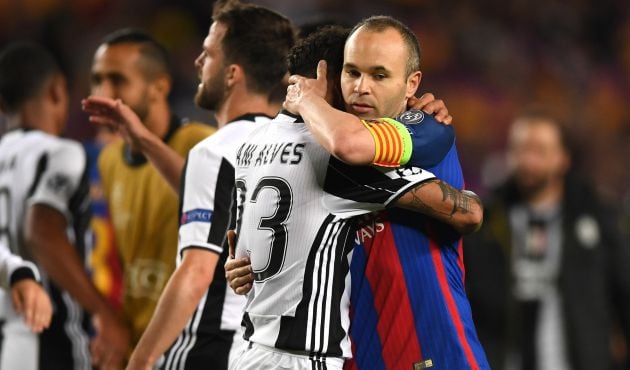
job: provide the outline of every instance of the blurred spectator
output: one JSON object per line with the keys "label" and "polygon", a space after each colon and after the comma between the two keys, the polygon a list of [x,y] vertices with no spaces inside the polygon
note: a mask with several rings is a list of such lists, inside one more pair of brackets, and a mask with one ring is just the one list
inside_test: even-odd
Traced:
{"label": "blurred spectator", "polygon": [[[102,181],[104,194],[114,228],[115,241],[122,261],[123,285],[123,310],[132,330],[132,345],[137,342],[148,324],[163,289],[174,269],[177,252],[176,248],[178,233],[178,196],[161,175],[162,167],[155,168],[142,153],[146,142],[137,138],[148,135],[131,135],[124,126],[116,126],[125,140],[114,141],[104,148],[99,157],[98,166]],[[190,122],[175,115],[168,102],[172,79],[170,74],[167,54],[164,48],[148,34],[134,29],[121,29],[106,36],[94,55],[91,76],[92,95],[121,100],[133,110],[144,124],[136,130],[151,133],[151,143],[159,147],[166,147],[172,154],[169,164],[178,172],[184,166],[184,158],[194,145],[211,134],[215,129],[200,123]]]}
{"label": "blurred spectator", "polygon": [[619,369],[621,359],[613,357],[612,340],[615,326],[620,325],[626,339],[630,337],[630,248],[620,242],[616,214],[598,200],[593,189],[570,171],[571,158],[563,128],[553,116],[538,108],[517,116],[509,133],[508,155],[510,172],[508,180],[497,188],[485,203],[485,222],[481,231],[465,239],[465,262],[467,270],[467,287],[478,332],[493,369],[553,370],[572,369]]}
{"label": "blurred spectator", "polygon": [[[502,149],[510,120],[521,106],[532,101],[549,101],[562,120],[571,123],[571,129],[578,138],[589,141],[589,153],[584,162],[591,168],[588,174],[599,191],[611,197],[620,197],[630,191],[630,171],[625,170],[630,156],[630,110],[622,103],[630,100],[630,4],[628,0],[549,0],[542,6],[533,6],[527,1],[480,0],[476,2],[445,0],[301,0],[250,0],[280,12],[299,24],[326,19],[352,24],[364,17],[376,14],[388,14],[396,16],[413,29],[427,52],[422,55],[423,86],[449,102],[449,109],[456,119],[459,151],[469,187],[477,189],[483,194],[488,183],[478,176],[491,154]],[[49,46],[61,60],[69,76],[73,102],[87,94],[87,74],[92,47],[107,30],[132,25],[146,29],[167,47],[172,56],[175,83],[170,99],[175,110],[183,116],[204,121],[213,118],[195,107],[192,102],[198,80],[195,69],[189,63],[199,52],[199,46],[209,27],[210,2],[199,0],[180,2],[161,0],[66,0],[0,0],[0,45],[18,38],[32,38]],[[88,139],[94,134],[77,104],[71,107],[68,135],[78,139]]]}

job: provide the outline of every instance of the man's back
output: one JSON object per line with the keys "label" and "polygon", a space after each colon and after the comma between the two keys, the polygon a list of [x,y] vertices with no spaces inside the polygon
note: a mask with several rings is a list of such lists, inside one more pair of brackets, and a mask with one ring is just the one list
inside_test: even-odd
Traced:
{"label": "man's back", "polygon": [[329,155],[314,142],[304,123],[298,122],[291,116],[281,114],[274,122],[259,128],[242,147],[237,156],[236,185],[239,197],[240,231],[237,254],[249,253],[255,277],[255,286],[249,296],[244,319],[246,339],[269,347],[341,357],[349,354],[349,344],[340,317],[347,314],[340,305],[346,288],[343,281],[348,269],[347,242],[350,226],[348,222],[338,219],[331,215],[321,202],[323,182]]}
{"label": "man's back", "polygon": [[332,158],[315,142],[304,123],[291,116],[282,114],[277,119],[258,130],[246,142],[237,155],[237,188],[240,192],[239,201],[242,224],[237,226],[240,231],[237,254],[250,253],[255,279],[254,289],[250,292],[245,317],[245,338],[255,343],[301,354],[310,354],[315,361],[323,362],[322,357],[332,366],[331,357],[348,357],[350,350],[347,336],[348,314],[348,291],[346,286],[354,232],[356,228],[354,216],[382,208],[410,186],[433,176],[422,171],[406,179],[395,173],[394,178],[367,166],[348,168]]}
{"label": "man's back", "polygon": [[[66,216],[69,235],[80,257],[85,258],[85,233],[90,220],[86,163],[86,158],[83,149],[78,143],[46,134],[40,131],[18,129],[5,134],[0,141],[0,192],[3,222],[2,227],[2,237],[9,242],[12,251],[30,259],[30,255],[24,245],[24,237],[22,229],[25,214],[28,207],[35,204],[41,204],[51,207]],[[40,354],[40,363],[73,364],[76,369],[90,369],[87,333],[88,321],[81,308],[67,292],[60,289],[46,278],[46,271],[42,271],[43,279],[53,302],[55,309],[50,329],[41,334],[40,347],[48,350]]]}

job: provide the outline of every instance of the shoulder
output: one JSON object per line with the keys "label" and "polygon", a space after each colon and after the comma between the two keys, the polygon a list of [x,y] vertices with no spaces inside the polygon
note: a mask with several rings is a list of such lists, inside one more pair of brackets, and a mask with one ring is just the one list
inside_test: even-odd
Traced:
{"label": "shoulder", "polygon": [[87,160],[86,152],[83,146],[79,143],[73,140],[60,138],[57,138],[56,144],[49,152],[49,165],[51,169],[67,172],[78,172],[82,173],[85,169]]}
{"label": "shoulder", "polygon": [[199,141],[203,139],[216,132],[218,130],[214,127],[200,122],[194,121],[189,121],[191,122],[186,122],[177,130],[176,135],[185,137],[195,139]]}
{"label": "shoulder", "polygon": [[168,145],[182,155],[186,155],[191,148],[204,139],[213,134],[217,130],[214,127],[204,124],[196,122],[186,122],[176,130],[172,138],[168,141]]}

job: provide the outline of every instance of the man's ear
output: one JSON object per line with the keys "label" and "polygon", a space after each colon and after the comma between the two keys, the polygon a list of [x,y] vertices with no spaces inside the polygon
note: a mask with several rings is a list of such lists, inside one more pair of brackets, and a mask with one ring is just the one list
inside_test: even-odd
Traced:
{"label": "man's ear", "polygon": [[171,78],[166,74],[161,74],[152,81],[149,88],[152,100],[166,100],[170,92],[172,84]]}
{"label": "man's ear", "polygon": [[225,71],[225,79],[226,87],[230,88],[237,84],[245,79],[245,75],[243,70],[241,66],[237,64],[230,64]]}
{"label": "man's ear", "polygon": [[406,85],[406,94],[405,96],[407,99],[415,95],[420,85],[422,75],[421,71],[416,71],[411,74],[407,79]]}
{"label": "man's ear", "polygon": [[62,102],[65,104],[64,98],[67,96],[66,89],[66,80],[62,75],[58,74],[51,77],[47,87],[47,93],[55,104]]}

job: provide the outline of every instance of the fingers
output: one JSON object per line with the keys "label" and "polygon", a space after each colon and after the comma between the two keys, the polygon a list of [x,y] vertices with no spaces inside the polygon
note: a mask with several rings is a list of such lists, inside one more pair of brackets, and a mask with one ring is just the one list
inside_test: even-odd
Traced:
{"label": "fingers", "polygon": [[237,294],[246,294],[251,290],[254,277],[252,271],[251,263],[248,258],[242,258],[229,260],[225,263],[226,279],[231,287],[235,292]]}
{"label": "fingers", "polygon": [[425,93],[419,98],[412,97],[408,101],[408,109],[420,109],[426,113],[433,115],[436,120],[447,125],[451,125],[453,117],[450,114],[443,100],[439,99],[435,99],[435,96],[431,93]]}
{"label": "fingers", "polygon": [[104,126],[109,126],[115,129],[118,127],[117,121],[108,117],[104,116],[91,115],[88,119],[90,123],[91,123]]}
{"label": "fingers", "polygon": [[230,258],[234,258],[235,254],[235,241],[236,235],[235,230],[231,230],[226,231],[226,236],[228,241],[229,251],[229,256]]}
{"label": "fingers", "polygon": [[[429,103],[435,100],[435,96],[431,93],[425,93],[419,98],[415,98],[415,100],[414,105],[409,107],[410,108],[415,109],[419,109],[424,110],[425,106]],[[434,112],[426,112],[430,114]]]}
{"label": "fingers", "polygon": [[17,313],[22,313],[25,323],[32,330],[37,333],[42,331],[49,326],[52,315],[52,305],[46,291],[36,282],[32,280],[24,280],[15,284],[11,291],[12,302]]}
{"label": "fingers", "polygon": [[252,288],[252,283],[248,283],[244,285],[235,289],[234,290],[237,295],[246,295]]}
{"label": "fingers", "polygon": [[325,60],[321,60],[318,62],[317,69],[317,80],[320,82],[326,83],[327,73],[327,64]]}

